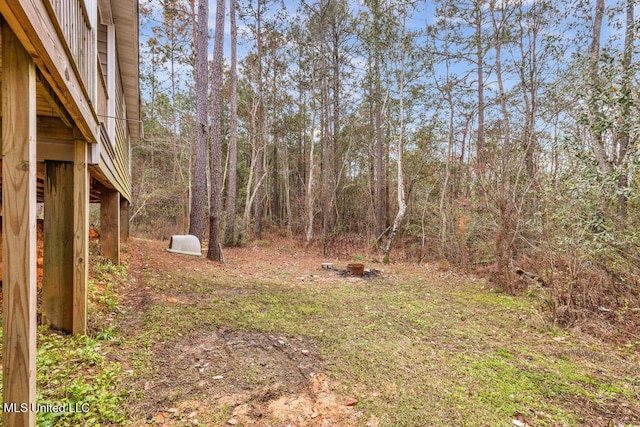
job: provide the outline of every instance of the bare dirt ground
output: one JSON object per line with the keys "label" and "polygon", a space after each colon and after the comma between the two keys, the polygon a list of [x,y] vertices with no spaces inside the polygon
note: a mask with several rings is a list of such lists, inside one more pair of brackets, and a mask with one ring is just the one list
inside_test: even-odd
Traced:
{"label": "bare dirt ground", "polygon": [[[145,420],[157,425],[190,424],[193,420],[202,419],[215,420],[224,414],[216,415],[217,409],[228,407],[232,409],[229,420],[217,419],[220,423],[250,425],[269,425],[269,421],[259,422],[263,420],[273,419],[296,425],[348,425],[349,418],[354,415],[347,405],[348,399],[337,395],[331,391],[329,382],[322,373],[323,363],[316,355],[305,354],[311,346],[302,342],[292,342],[286,338],[266,334],[227,330],[217,330],[185,339],[182,343],[154,350],[155,368],[161,375],[146,381],[144,386],[146,398],[139,404],[138,410],[149,414]],[[171,407],[175,401],[180,401],[175,407]]]}
{"label": "bare dirt ground", "polygon": [[[133,404],[133,413],[140,416],[132,425],[233,425],[256,426],[286,425],[295,426],[352,426],[363,414],[353,407],[357,400],[337,393],[326,373],[325,363],[314,344],[301,338],[293,338],[276,334],[220,328],[212,328],[178,340],[168,345],[162,342],[152,344],[153,360],[152,374],[134,385],[144,390],[143,398]],[[141,326],[141,317],[151,302],[159,299],[169,303],[189,306],[198,295],[181,294],[169,296],[155,293],[146,285],[149,276],[163,272],[191,274],[211,270],[211,262],[203,258],[179,256],[166,252],[167,242],[133,241],[128,248],[128,261],[132,277],[123,299],[129,315],[123,319],[122,330],[137,331]],[[215,265],[221,276],[246,280],[277,275],[304,285],[321,279],[314,273],[325,259],[313,253],[286,248],[252,246],[225,250],[226,265]],[[366,425],[378,426],[375,416]]]}

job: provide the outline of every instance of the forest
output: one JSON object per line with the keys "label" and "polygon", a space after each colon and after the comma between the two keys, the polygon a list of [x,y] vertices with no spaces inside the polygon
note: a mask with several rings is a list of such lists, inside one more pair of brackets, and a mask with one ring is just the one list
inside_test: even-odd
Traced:
{"label": "forest", "polygon": [[638,1],[452,0],[417,2],[408,0],[318,1],[237,0],[211,2],[190,0],[149,0],[141,3],[141,78],[144,137],[133,146],[134,199],[130,221],[136,234],[166,240],[173,234],[193,234],[209,242],[208,258],[222,261],[224,249],[279,237],[320,249],[327,257],[369,253],[375,260],[418,263],[436,261],[457,270],[485,275],[500,290],[517,295],[533,285],[544,287],[546,309],[555,323],[570,326],[595,318],[625,325],[625,333],[633,336],[640,308],[640,186],[638,144],[640,132]]}
{"label": "forest", "polygon": [[1,425],[9,427],[196,426],[403,427],[407,426],[640,427],[640,0],[0,0],[0,78],[2,129],[0,228],[0,383],[3,405]]}

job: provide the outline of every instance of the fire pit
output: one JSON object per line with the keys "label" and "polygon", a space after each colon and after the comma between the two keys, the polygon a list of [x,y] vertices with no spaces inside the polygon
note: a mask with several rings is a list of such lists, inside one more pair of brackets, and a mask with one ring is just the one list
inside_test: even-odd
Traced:
{"label": "fire pit", "polygon": [[364,264],[360,263],[352,263],[347,265],[347,270],[351,276],[363,276],[364,272]]}
{"label": "fire pit", "polygon": [[352,273],[353,269],[349,269],[347,265],[348,269],[335,269],[333,270],[335,274],[341,277],[346,277],[344,278],[350,277],[366,279],[371,279],[381,277],[383,277],[383,273],[381,270],[371,269],[363,269],[362,274],[356,275]]}

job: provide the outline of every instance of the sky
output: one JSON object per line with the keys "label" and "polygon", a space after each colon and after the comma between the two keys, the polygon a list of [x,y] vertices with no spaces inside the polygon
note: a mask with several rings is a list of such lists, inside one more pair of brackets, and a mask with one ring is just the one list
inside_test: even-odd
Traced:
{"label": "sky", "polygon": [[[417,100],[413,113],[414,117],[420,116],[422,124],[415,120],[415,126],[423,125],[431,117],[435,118],[439,117],[446,123],[447,108],[444,104],[444,96],[432,95]],[[417,3],[415,10],[407,20],[407,30],[424,30],[427,25],[436,23],[435,14],[437,2],[430,0]],[[589,43],[590,27],[582,24],[583,37],[580,41],[575,29],[565,27],[557,28],[556,34],[571,42],[563,53],[566,60],[578,49],[586,49]],[[465,81],[467,97],[472,96],[475,89],[475,65],[469,60],[452,61],[450,73],[469,76]],[[342,82],[345,95],[351,102],[342,102],[347,108],[357,108],[365,95],[361,87],[361,82],[357,76],[351,80]],[[240,61],[248,52],[254,48],[254,41],[249,39],[250,30],[237,15],[239,30],[238,57]],[[623,39],[624,29],[614,27],[606,16],[602,34],[602,40],[614,40],[614,44],[621,45]],[[485,76],[486,97],[495,99],[497,92],[497,84],[495,76],[488,65]],[[228,64],[231,50],[228,6],[227,2],[224,37],[224,55]],[[151,34],[151,27],[159,24],[160,18],[156,18],[143,24],[141,31],[141,51],[146,50],[144,45]],[[284,8],[287,20],[296,20],[299,1],[284,0]],[[504,80],[505,87],[507,91],[519,84],[519,78],[513,70],[506,70]],[[350,60],[351,64],[362,76],[365,71],[367,60],[354,53]],[[425,74],[422,79],[427,80],[435,77],[443,81],[445,74],[445,65],[441,62],[435,65],[433,73]],[[367,10],[361,0],[348,0],[354,16]],[[214,35],[213,26],[215,19],[215,2],[211,1],[209,19],[210,34]],[[586,13],[592,13],[594,0],[564,0],[572,4],[582,1],[586,2]],[[157,77],[165,80],[165,89],[169,80],[167,70],[154,70]],[[275,16],[274,3],[272,3],[265,15],[266,20]],[[486,63],[491,65],[493,52],[489,50],[486,56]],[[557,80],[551,63],[550,67],[549,80]],[[209,56],[212,57],[213,39],[209,42]],[[498,114],[498,110],[487,110],[487,116]],[[636,20],[640,17],[640,3],[636,8]],[[509,51],[503,54],[518,56],[519,52]],[[547,124],[541,122],[537,129],[542,131]],[[538,0],[523,0],[529,5]],[[484,23],[485,29],[490,30],[490,23]],[[472,34],[474,29],[468,28],[465,33]],[[605,1],[608,6],[613,5],[613,1]],[[148,95],[144,93],[145,88],[143,84],[143,98]],[[191,82],[183,82],[179,84],[194,84]],[[461,116],[457,120],[465,121]],[[462,109],[466,106],[455,107]],[[243,73],[241,67],[238,72]],[[571,82],[565,84],[570,87]],[[611,36],[618,34],[617,38]]]}
{"label": "sky", "polygon": [[[415,9],[407,21],[407,30],[423,31],[427,24],[435,23],[436,2],[432,0],[417,2]],[[239,37],[238,56],[240,60],[254,47],[254,41],[249,39],[250,30],[242,21],[238,15]],[[145,51],[145,44],[151,33],[151,27],[160,23],[162,17],[155,17],[145,22],[141,30],[141,50]],[[224,44],[224,56],[228,64],[231,48],[228,4],[227,0],[225,19]],[[287,19],[295,20],[300,2],[296,0],[284,0],[283,4]],[[452,64],[452,72],[461,75],[471,73],[473,65],[467,62],[460,61]],[[622,34],[622,30],[616,30],[606,18],[603,30],[603,40],[608,39],[614,33]],[[349,4],[354,15],[367,10],[362,0],[349,0]],[[355,54],[351,59],[351,63],[354,67],[362,72],[366,64],[366,59]],[[210,1],[209,26],[211,35],[213,36],[213,25],[215,21],[216,5],[214,1]],[[557,31],[564,38],[571,39],[576,37],[575,30],[563,28]],[[275,16],[277,3],[271,3],[265,14],[265,20]],[[444,65],[440,64],[435,70],[436,75],[444,76]],[[212,57],[213,45],[213,39],[209,44],[209,56]],[[506,85],[511,86],[518,82],[506,80]],[[636,18],[640,13],[640,3],[636,8]],[[566,57],[574,52],[570,49],[564,52]],[[536,0],[524,0],[526,4],[531,4]],[[606,1],[607,6],[614,5],[614,1]],[[490,74],[487,81],[490,90],[491,80]],[[621,43],[621,35],[616,43]],[[581,43],[582,47],[587,46],[587,43]],[[588,5],[589,12],[593,6]],[[485,25],[488,29],[489,25],[488,21]],[[469,34],[474,30],[468,29]],[[576,44],[572,45],[577,48]]]}

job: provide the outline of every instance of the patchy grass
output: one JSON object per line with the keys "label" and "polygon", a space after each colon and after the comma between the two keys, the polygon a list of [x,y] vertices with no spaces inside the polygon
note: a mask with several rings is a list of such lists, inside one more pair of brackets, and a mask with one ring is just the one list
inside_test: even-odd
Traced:
{"label": "patchy grass", "polygon": [[[321,257],[278,248],[278,243],[226,250],[227,266],[169,254],[156,242],[134,240],[131,244],[131,280],[126,280],[127,270],[101,265],[93,272],[92,315],[98,319],[91,338],[70,338],[41,332],[39,362],[39,390],[47,401],[97,399],[94,414],[62,421],[68,424],[95,419],[121,425],[224,425],[231,419],[242,425],[292,425],[385,426],[512,425],[514,419],[531,426],[640,425],[640,381],[637,343],[616,346],[548,326],[538,311],[536,297],[515,298],[483,288],[484,282],[427,267],[388,264],[382,278],[367,280],[344,278],[319,268]],[[354,408],[345,406],[349,399],[358,401]],[[125,381],[132,393],[122,392]]]}
{"label": "patchy grass", "polygon": [[[208,264],[190,271],[159,268],[146,276],[145,285],[164,296],[154,300],[142,316],[145,339],[169,343],[195,336],[205,330],[227,329],[304,339],[316,345],[337,393],[356,398],[358,411],[364,414],[356,424],[365,425],[373,418],[382,425],[510,425],[513,418],[532,425],[603,425],[611,422],[632,425],[640,422],[639,382],[637,353],[619,351],[603,343],[594,343],[583,337],[549,330],[538,313],[535,298],[516,298],[484,289],[481,282],[428,268],[406,267],[391,269],[385,278],[368,281],[338,278],[317,269],[295,272],[270,263],[265,266],[252,262],[253,268],[270,273],[261,276]],[[249,249],[235,249],[226,252],[231,263],[241,262],[233,257]],[[259,384],[259,368],[251,384]]]}

